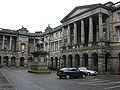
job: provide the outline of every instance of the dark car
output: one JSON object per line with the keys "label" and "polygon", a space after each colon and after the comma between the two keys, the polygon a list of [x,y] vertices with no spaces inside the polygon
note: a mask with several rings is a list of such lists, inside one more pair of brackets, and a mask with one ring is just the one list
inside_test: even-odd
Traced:
{"label": "dark car", "polygon": [[60,79],[63,78],[77,78],[82,77],[83,78],[87,76],[88,75],[84,72],[82,72],[77,68],[63,68],[57,71],[57,75]]}

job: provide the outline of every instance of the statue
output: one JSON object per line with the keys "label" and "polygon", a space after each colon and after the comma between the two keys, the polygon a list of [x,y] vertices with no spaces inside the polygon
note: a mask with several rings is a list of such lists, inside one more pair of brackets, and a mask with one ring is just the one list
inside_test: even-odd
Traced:
{"label": "statue", "polygon": [[36,46],[40,48],[43,48],[43,43],[42,39],[38,39]]}

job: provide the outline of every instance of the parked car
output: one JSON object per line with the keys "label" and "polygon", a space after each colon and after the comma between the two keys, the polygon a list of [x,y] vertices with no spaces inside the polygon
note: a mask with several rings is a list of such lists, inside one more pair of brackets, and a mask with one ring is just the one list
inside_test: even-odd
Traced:
{"label": "parked car", "polygon": [[77,78],[82,77],[83,78],[87,76],[88,75],[84,72],[82,72],[77,68],[63,68],[57,71],[57,75],[60,79],[63,78],[68,78],[66,79],[73,78]]}
{"label": "parked car", "polygon": [[83,72],[87,73],[87,75],[89,75],[94,76],[92,75],[96,76],[98,73],[99,72],[89,69],[88,69],[85,67],[79,67],[78,69]]}

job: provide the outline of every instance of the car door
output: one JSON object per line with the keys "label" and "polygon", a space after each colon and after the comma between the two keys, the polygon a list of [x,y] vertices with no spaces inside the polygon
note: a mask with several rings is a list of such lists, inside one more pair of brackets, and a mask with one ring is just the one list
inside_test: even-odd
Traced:
{"label": "car door", "polygon": [[70,72],[71,76],[76,77],[80,76],[79,75],[79,70],[75,68],[71,69],[70,68]]}

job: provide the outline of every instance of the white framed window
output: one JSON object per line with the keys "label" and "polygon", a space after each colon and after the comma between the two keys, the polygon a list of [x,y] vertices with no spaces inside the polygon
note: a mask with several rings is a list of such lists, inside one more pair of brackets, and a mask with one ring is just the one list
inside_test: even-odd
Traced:
{"label": "white framed window", "polygon": [[120,29],[118,29],[118,42],[120,42]]}
{"label": "white framed window", "polygon": [[117,21],[120,21],[120,12],[118,12],[117,15]]}

